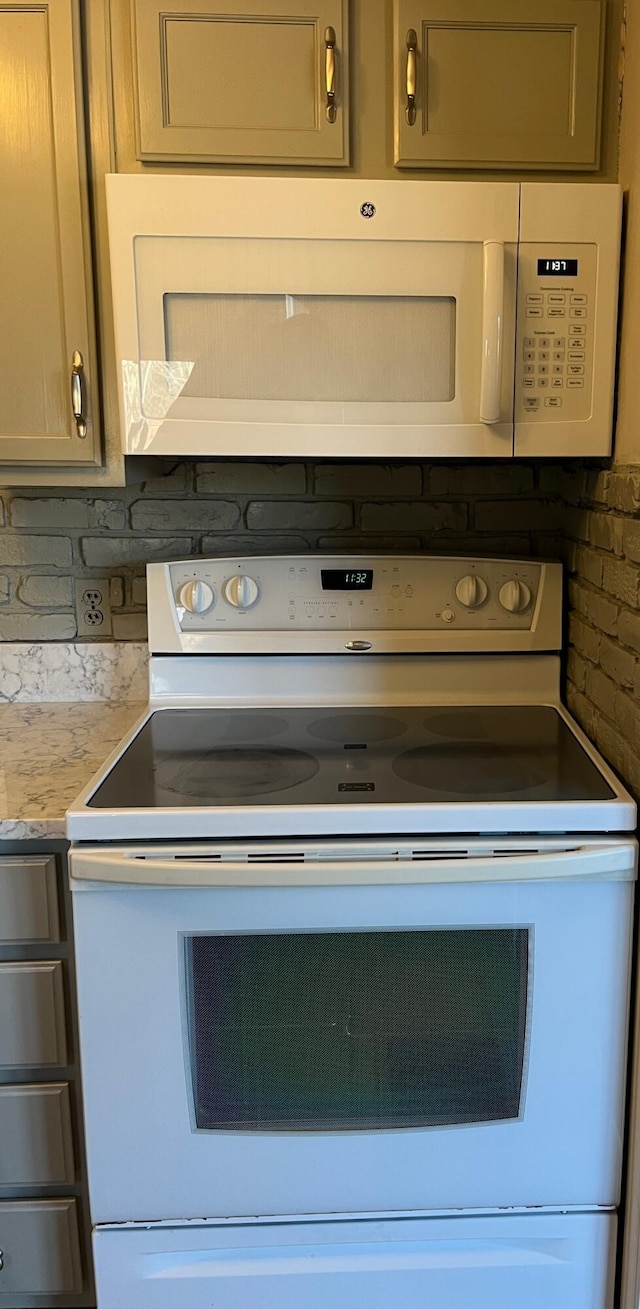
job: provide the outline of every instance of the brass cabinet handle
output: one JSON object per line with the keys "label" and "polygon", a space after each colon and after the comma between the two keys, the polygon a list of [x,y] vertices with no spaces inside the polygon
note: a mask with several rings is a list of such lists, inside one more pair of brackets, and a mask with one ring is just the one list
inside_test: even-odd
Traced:
{"label": "brass cabinet handle", "polygon": [[406,94],[407,100],[405,114],[408,125],[413,126],[416,120],[416,93],[417,71],[417,35],[414,29],[409,29],[406,38],[407,54],[406,77]]}
{"label": "brass cabinet handle", "polygon": [[82,354],[76,350],[72,358],[71,381],[71,397],[73,414],[76,424],[78,438],[85,439],[87,435],[87,425],[84,400],[84,363]]}
{"label": "brass cabinet handle", "polygon": [[325,43],[325,77],[326,99],[326,118],[331,123],[336,122],[337,108],[335,100],[336,64],[335,50],[336,40],[335,30],[330,26],[325,29],[324,37]]}

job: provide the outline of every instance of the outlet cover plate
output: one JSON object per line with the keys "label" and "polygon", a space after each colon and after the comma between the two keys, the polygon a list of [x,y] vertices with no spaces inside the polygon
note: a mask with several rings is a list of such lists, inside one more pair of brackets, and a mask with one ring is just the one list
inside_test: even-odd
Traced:
{"label": "outlet cover plate", "polygon": [[77,627],[78,636],[85,636],[97,638],[104,638],[111,635],[112,629],[111,612],[109,598],[109,579],[82,578],[76,579],[75,588]]}

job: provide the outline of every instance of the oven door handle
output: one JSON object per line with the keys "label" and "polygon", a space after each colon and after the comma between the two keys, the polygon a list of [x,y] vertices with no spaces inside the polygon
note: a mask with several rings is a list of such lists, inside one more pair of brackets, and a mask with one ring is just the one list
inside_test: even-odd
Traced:
{"label": "oven door handle", "polygon": [[501,414],[503,350],[505,245],[495,241],[485,241],[483,247],[483,308],[482,331],[482,355],[480,401],[480,418],[483,423],[490,425],[498,423]]}
{"label": "oven door handle", "polygon": [[78,890],[81,883],[107,883],[153,887],[316,887],[340,885],[401,885],[438,883],[544,881],[634,880],[637,857],[636,843],[628,839],[622,842],[535,853],[529,852],[441,859],[419,852],[412,858],[394,860],[393,855],[376,859],[316,859],[280,862],[266,858],[225,860],[219,857],[167,858],[124,852],[81,849],[71,851],[71,880]]}

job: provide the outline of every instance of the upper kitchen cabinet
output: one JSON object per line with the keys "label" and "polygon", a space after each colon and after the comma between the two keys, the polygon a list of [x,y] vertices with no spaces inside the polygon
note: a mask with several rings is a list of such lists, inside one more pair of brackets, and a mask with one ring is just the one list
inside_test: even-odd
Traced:
{"label": "upper kitchen cabinet", "polygon": [[403,167],[595,170],[599,163],[599,131],[604,39],[604,3],[600,0],[394,0],[394,163]]}
{"label": "upper kitchen cabinet", "polygon": [[174,161],[344,165],[349,162],[348,105],[348,43],[347,0],[213,0],[176,0],[168,7],[158,0],[130,0],[133,44],[137,157],[142,161]]}
{"label": "upper kitchen cabinet", "polygon": [[0,0],[0,169],[2,173],[2,240],[0,244],[0,278],[2,314],[0,333],[0,466],[4,482],[12,466],[85,466],[95,464],[98,457],[96,369],[81,92],[79,12],[76,0]]}

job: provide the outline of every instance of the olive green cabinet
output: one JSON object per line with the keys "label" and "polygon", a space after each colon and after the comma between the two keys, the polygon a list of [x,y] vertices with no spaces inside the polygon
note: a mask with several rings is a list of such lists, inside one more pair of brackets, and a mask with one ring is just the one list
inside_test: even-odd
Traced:
{"label": "olive green cabinet", "polygon": [[[384,43],[384,74],[369,61],[374,35],[367,27],[366,0],[357,0],[353,61],[360,93],[351,108],[358,136],[381,129],[371,96],[386,101],[388,87],[393,84],[393,165],[397,168],[590,170],[599,164],[606,0],[391,0],[385,15],[371,8],[369,25],[378,24],[377,41]],[[167,7],[159,0],[112,0],[127,5],[132,49],[136,159],[142,163],[235,163],[344,165],[349,162],[348,0],[175,0]]]}
{"label": "olive green cabinet", "polygon": [[605,10],[603,0],[394,0],[394,161],[398,166],[533,169],[596,169],[599,161],[599,133]]}
{"label": "olive green cabinet", "polygon": [[174,0],[167,6],[159,0],[131,0],[136,116],[137,155],[140,160],[212,162],[221,161],[348,164],[348,57],[347,0],[186,0]]}
{"label": "olive green cabinet", "polygon": [[98,447],[95,351],[84,152],[79,19],[77,0],[0,0],[0,171],[2,175],[2,240],[0,244],[0,382],[0,464],[91,464],[96,460]]}

